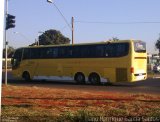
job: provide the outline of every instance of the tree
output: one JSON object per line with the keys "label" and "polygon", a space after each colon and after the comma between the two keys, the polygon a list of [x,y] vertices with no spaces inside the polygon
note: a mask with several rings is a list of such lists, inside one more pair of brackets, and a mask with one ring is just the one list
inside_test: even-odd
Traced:
{"label": "tree", "polygon": [[[11,58],[14,53],[15,49],[11,46],[9,46],[7,50],[7,57],[10,58]],[[5,49],[3,49],[3,58],[5,58]]]}
{"label": "tree", "polygon": [[[56,30],[51,29],[46,31],[41,35],[39,37],[39,44],[42,45],[52,45],[65,44],[69,44],[70,43],[70,39],[61,34],[61,32]],[[32,44],[32,45],[36,45],[34,44],[36,43]]]}
{"label": "tree", "polygon": [[155,46],[159,51],[159,56],[160,54],[160,36],[159,38],[156,42]]}
{"label": "tree", "polygon": [[108,40],[110,41],[118,41],[120,40],[116,37],[111,37],[113,38]]}

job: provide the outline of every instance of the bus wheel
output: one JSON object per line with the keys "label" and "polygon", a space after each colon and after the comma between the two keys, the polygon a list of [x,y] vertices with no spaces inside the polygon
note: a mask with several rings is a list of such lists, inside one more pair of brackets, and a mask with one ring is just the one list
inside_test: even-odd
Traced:
{"label": "bus wheel", "polygon": [[94,85],[99,84],[100,84],[100,78],[98,74],[94,73],[93,73],[89,75],[89,82]]}
{"label": "bus wheel", "polygon": [[25,81],[30,81],[31,80],[29,72],[25,71],[22,76],[23,77]]}
{"label": "bus wheel", "polygon": [[85,84],[85,77],[83,73],[76,73],[75,78],[74,78],[78,85],[79,84]]}

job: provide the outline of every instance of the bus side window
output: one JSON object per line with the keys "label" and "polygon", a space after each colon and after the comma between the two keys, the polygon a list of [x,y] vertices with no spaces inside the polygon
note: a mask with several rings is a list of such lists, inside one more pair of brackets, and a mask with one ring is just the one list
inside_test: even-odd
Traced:
{"label": "bus side window", "polygon": [[90,49],[88,45],[79,45],[81,46],[76,46],[72,47],[71,51],[72,49],[72,57],[77,58],[87,58],[91,55],[89,55],[90,53]]}
{"label": "bus side window", "polygon": [[70,58],[74,57],[73,56],[73,51],[72,47],[68,47],[67,51],[68,53],[67,57]]}
{"label": "bus side window", "polygon": [[72,52],[73,50],[72,54],[73,52],[72,57],[76,58],[80,58],[81,57],[81,53],[80,46],[75,46],[73,47],[72,48]]}
{"label": "bus side window", "polygon": [[67,54],[66,49],[66,47],[60,47],[58,51],[58,57],[61,58],[66,58],[66,52]]}
{"label": "bus side window", "polygon": [[53,56],[54,54],[53,55],[54,51],[53,53],[54,49],[55,48],[48,47],[44,47],[46,48],[40,48],[39,52],[40,52],[39,56],[40,54],[40,58],[42,58],[43,60],[43,58],[47,59],[55,57]]}
{"label": "bus side window", "polygon": [[75,46],[73,47],[72,48],[72,52],[73,50],[72,54],[73,52],[72,57],[76,58],[80,58],[81,56],[81,51],[80,46]]}
{"label": "bus side window", "polygon": [[90,56],[90,50],[92,50],[92,46],[84,45],[85,46],[81,46],[80,49],[80,54],[82,58],[89,58]]}
{"label": "bus side window", "polygon": [[117,47],[116,54],[117,58],[119,56],[123,56],[123,55],[125,52],[125,45],[123,44],[118,44]]}
{"label": "bus side window", "polygon": [[24,48],[23,56],[23,60],[28,59],[30,59],[30,48]]}
{"label": "bus side window", "polygon": [[61,57],[64,58],[72,58],[73,56],[73,49],[70,47],[61,47],[59,48],[58,57],[61,58]]}
{"label": "bus side window", "polygon": [[118,44],[110,44],[105,46],[105,57],[119,57],[127,55],[129,50],[129,44],[127,43],[120,43],[122,44],[116,43]]}
{"label": "bus side window", "polygon": [[64,52],[63,57],[66,58],[72,58],[73,56],[73,51],[72,47],[64,47],[63,50]]}
{"label": "bus side window", "polygon": [[36,59],[40,58],[40,50],[42,49],[38,48],[31,48],[30,51],[30,58],[32,59]]}
{"label": "bus side window", "polygon": [[86,45],[84,46],[80,46],[80,57],[82,58],[86,58],[88,53],[88,51]]}
{"label": "bus side window", "polygon": [[106,45],[105,48],[105,57],[112,57],[112,50],[111,43],[110,45]]}
{"label": "bus side window", "polygon": [[48,58],[52,58],[53,56],[53,48],[49,47],[50,48],[46,48],[45,53],[45,57]]}
{"label": "bus side window", "polygon": [[95,52],[96,50],[96,57],[103,57],[104,55],[104,45],[97,45],[96,48]]}
{"label": "bus side window", "polygon": [[129,45],[126,43],[121,43],[123,44],[118,44],[117,47],[116,55],[117,57],[124,56],[128,54]]}
{"label": "bus side window", "polygon": [[53,58],[55,58],[59,57],[58,54],[58,48],[53,48]]}
{"label": "bus side window", "polygon": [[90,45],[90,47],[89,45],[87,49],[88,51],[87,57],[92,58],[97,57],[96,52],[96,45]]}

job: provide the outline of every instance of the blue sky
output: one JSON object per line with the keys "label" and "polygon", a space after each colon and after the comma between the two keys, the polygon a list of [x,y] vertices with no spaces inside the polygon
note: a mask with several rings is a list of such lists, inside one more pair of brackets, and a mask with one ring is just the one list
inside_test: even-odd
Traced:
{"label": "blue sky", "polygon": [[[115,24],[81,23],[76,21],[102,22],[111,22],[115,23],[132,22],[160,22],[160,15],[159,13],[160,9],[159,4],[160,6],[160,0],[54,0],[54,2],[58,7],[61,11],[69,23],[71,23],[71,17],[74,16],[75,20],[75,43],[96,42],[100,41],[104,41],[113,38],[111,37],[116,37],[120,39],[136,39],[146,41],[147,45],[148,52],[153,53],[156,51],[154,45],[159,36],[160,30],[160,23],[158,24]],[[51,4],[47,3],[46,0],[9,0],[9,13],[16,16],[16,28],[7,31],[8,37],[9,45],[16,47],[26,46],[34,42],[38,35],[38,31],[44,31],[49,29],[53,29],[60,30],[63,34],[71,39],[71,31],[56,8]],[[15,34],[12,32],[18,32],[22,34]]]}

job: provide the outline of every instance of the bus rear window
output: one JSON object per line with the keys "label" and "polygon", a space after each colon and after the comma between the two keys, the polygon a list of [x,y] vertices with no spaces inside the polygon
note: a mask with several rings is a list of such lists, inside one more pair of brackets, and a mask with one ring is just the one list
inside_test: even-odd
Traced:
{"label": "bus rear window", "polygon": [[135,52],[137,52],[141,53],[141,52],[145,53],[146,51],[146,43],[145,42],[137,41],[138,42],[134,42],[134,48]]}

